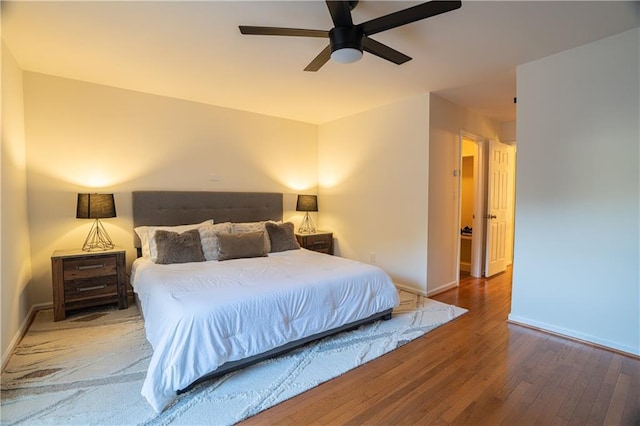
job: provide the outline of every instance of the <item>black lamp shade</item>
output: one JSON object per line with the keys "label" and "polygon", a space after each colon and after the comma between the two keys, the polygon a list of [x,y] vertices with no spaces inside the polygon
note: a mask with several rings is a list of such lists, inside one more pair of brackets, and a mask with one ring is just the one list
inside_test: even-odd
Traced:
{"label": "black lamp shade", "polygon": [[76,218],[85,219],[95,219],[116,217],[116,212],[113,194],[80,194],[79,192],[77,199],[77,213]]}
{"label": "black lamp shade", "polygon": [[296,211],[304,211],[308,212],[311,211],[316,212],[318,211],[317,196],[315,195],[298,195],[297,202]]}

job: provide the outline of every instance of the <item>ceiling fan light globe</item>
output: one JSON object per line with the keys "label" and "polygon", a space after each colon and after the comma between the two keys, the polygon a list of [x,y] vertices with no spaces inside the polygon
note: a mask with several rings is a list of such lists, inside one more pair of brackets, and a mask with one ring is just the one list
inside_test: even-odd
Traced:
{"label": "ceiling fan light globe", "polygon": [[331,57],[332,60],[339,63],[344,63],[344,64],[356,62],[361,59],[363,55],[362,51],[355,48],[342,48],[336,50],[332,52]]}

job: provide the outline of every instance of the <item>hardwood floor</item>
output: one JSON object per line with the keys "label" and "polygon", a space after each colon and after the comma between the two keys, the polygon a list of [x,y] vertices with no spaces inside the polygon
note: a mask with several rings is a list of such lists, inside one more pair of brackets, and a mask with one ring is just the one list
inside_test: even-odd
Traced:
{"label": "hardwood floor", "polygon": [[335,424],[368,425],[460,424],[469,425],[545,425],[560,424],[583,425],[640,425],[640,360],[571,340],[507,323],[511,293],[511,270],[490,279],[464,278],[459,288],[437,295],[434,299],[470,309],[467,314],[388,354],[246,420],[243,424],[331,425]]}

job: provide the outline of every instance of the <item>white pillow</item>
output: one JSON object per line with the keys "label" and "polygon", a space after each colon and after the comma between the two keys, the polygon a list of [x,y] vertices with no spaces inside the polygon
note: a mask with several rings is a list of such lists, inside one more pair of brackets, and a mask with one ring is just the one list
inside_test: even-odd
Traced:
{"label": "white pillow", "polygon": [[175,226],[142,226],[134,228],[134,230],[139,237],[141,241],[142,256],[151,260],[154,262],[157,260],[157,248],[155,240],[155,232],[158,230],[164,230],[179,233],[194,229],[199,229],[201,226],[213,224],[213,220],[207,220],[198,224],[181,225]]}
{"label": "white pillow", "polygon": [[232,225],[229,221],[224,223],[201,226],[199,229],[201,242],[204,255],[207,261],[218,260],[220,255],[220,249],[217,235],[220,233],[231,233]]}
{"label": "white pillow", "polygon": [[[263,232],[264,236],[266,253],[270,253],[271,249],[270,239],[266,230],[265,225],[266,221],[261,221],[259,222],[252,222],[236,223],[232,223],[232,229],[231,233],[238,234],[252,232]],[[281,221],[275,222],[275,221],[267,221],[269,222],[280,224],[283,222]]]}

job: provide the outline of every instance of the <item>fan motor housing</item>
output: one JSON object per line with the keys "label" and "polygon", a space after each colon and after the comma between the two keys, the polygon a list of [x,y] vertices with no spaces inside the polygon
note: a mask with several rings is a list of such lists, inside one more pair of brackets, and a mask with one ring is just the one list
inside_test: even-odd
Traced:
{"label": "fan motor housing", "polygon": [[329,36],[331,48],[331,51],[334,52],[341,49],[348,48],[356,49],[362,52],[362,38],[364,34],[360,27],[356,26],[350,26],[348,27],[335,27],[329,31]]}

